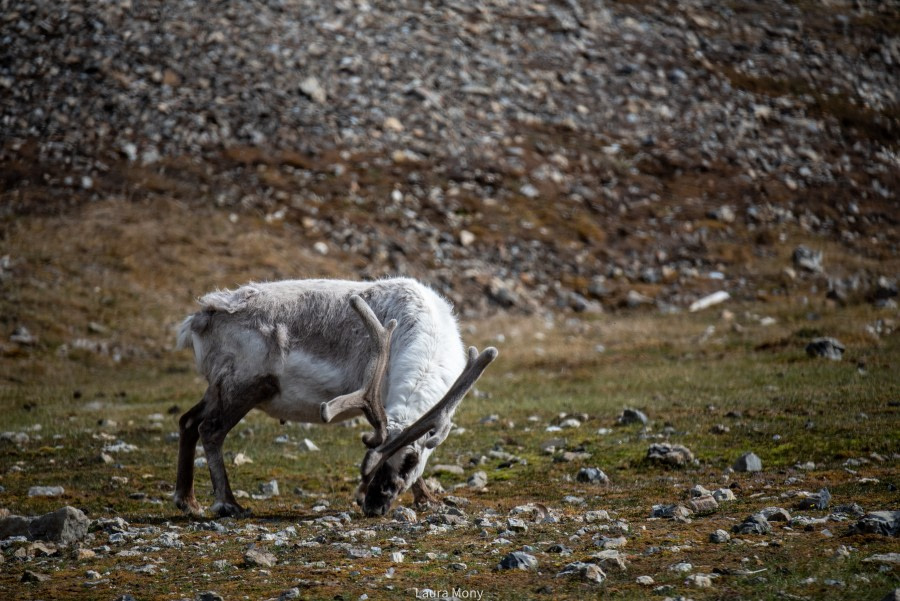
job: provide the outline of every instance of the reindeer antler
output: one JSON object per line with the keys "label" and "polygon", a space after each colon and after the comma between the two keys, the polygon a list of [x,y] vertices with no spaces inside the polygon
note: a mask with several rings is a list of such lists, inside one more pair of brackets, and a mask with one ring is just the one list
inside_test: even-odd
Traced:
{"label": "reindeer antler", "polygon": [[367,454],[361,470],[364,483],[368,482],[376,471],[394,454],[403,447],[410,444],[429,433],[425,446],[432,449],[444,441],[449,433],[451,426],[451,419],[458,405],[486,368],[498,355],[497,348],[489,347],[479,354],[475,347],[469,347],[468,352],[467,363],[462,372],[441,400],[421,417],[391,440],[371,449]]}
{"label": "reindeer antler", "polygon": [[363,435],[363,441],[371,449],[383,444],[387,437],[387,419],[382,399],[383,383],[389,360],[391,338],[398,321],[392,319],[384,327],[369,305],[359,295],[353,295],[350,299],[351,306],[359,314],[376,345],[377,352],[367,369],[366,383],[363,388],[349,394],[337,397],[321,405],[321,417],[323,422],[328,423],[338,415],[356,409],[361,409],[375,430],[374,433]]}

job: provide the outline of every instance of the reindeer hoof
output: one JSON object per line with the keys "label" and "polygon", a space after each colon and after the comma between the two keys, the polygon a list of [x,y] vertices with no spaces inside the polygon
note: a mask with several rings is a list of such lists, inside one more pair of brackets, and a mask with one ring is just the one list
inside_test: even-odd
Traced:
{"label": "reindeer hoof", "polygon": [[203,517],[204,513],[203,507],[201,507],[194,497],[183,498],[177,497],[174,499],[175,505],[187,515],[191,517],[199,518]]}
{"label": "reindeer hoof", "polygon": [[249,509],[245,509],[236,503],[227,503],[215,502],[210,509],[213,515],[220,518],[225,517],[229,517],[242,518],[249,517],[251,513]]}

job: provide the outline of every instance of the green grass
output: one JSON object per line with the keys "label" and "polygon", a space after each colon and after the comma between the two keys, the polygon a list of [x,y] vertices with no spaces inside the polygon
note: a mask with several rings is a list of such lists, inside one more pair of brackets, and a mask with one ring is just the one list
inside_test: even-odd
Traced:
{"label": "green grass", "polygon": [[[24,445],[0,442],[0,503],[14,513],[34,515],[71,503],[95,518],[121,516],[135,527],[173,525],[180,528],[183,549],[146,550],[138,559],[105,554],[78,562],[69,554],[22,563],[7,549],[0,573],[0,591],[25,599],[106,599],[131,591],[138,599],[192,597],[201,590],[216,590],[229,599],[270,598],[303,581],[303,599],[412,598],[414,588],[483,590],[486,598],[581,598],[600,594],[613,599],[640,599],[657,593],[634,582],[640,574],[673,588],[664,594],[706,598],[784,599],[786,595],[819,599],[879,599],[898,583],[897,569],[882,571],[862,558],[896,549],[896,541],[874,536],[847,536],[847,522],[790,531],[777,524],[772,535],[719,546],[707,542],[708,534],[771,504],[794,510],[790,491],[830,488],[834,505],[856,502],[868,510],[897,508],[900,384],[893,368],[900,351],[896,334],[877,342],[855,334],[874,317],[873,309],[859,308],[826,312],[814,328],[847,340],[849,357],[840,362],[808,359],[803,351],[809,325],[791,307],[746,307],[776,314],[782,326],[775,330],[751,326],[734,332],[709,316],[596,316],[576,321],[537,322],[529,319],[498,319],[477,324],[476,345],[498,344],[502,354],[455,417],[466,432],[449,436],[430,461],[486,470],[490,484],[485,492],[453,491],[470,499],[469,519],[491,508],[500,523],[512,507],[530,502],[546,504],[563,518],[559,525],[532,524],[507,547],[492,545],[499,529],[491,528],[485,538],[474,524],[431,535],[426,527],[412,533],[384,519],[364,519],[351,504],[362,448],[359,428],[283,425],[261,414],[250,414],[226,441],[226,452],[250,455],[254,463],[228,469],[234,487],[255,494],[261,482],[278,479],[282,496],[267,500],[245,500],[255,513],[250,520],[224,522],[238,534],[193,530],[168,499],[174,482],[177,417],[201,396],[204,384],[188,369],[190,358],[184,353],[113,363],[109,358],[81,355],[59,358],[45,348],[3,360],[0,399],[4,431],[26,431],[33,439]],[[611,569],[602,586],[554,576],[566,564],[596,552],[590,532],[569,540],[582,526],[579,516],[590,509],[606,509],[629,523],[626,572]],[[684,502],[687,489],[696,483],[712,488],[735,483],[738,500],[686,525],[648,519],[653,503]],[[274,532],[293,525],[300,533],[294,542],[319,536],[323,544],[313,547],[268,547],[280,562],[267,572],[241,567],[241,555],[259,534],[240,530],[253,523]],[[681,470],[660,468],[644,460],[649,443],[665,439],[689,446],[699,463]],[[502,554],[531,544],[540,563],[538,572],[496,572]],[[710,589],[692,589],[668,567],[679,561],[690,561],[699,573],[723,572]],[[541,442],[557,437],[592,455],[585,461],[563,462],[540,451]],[[313,505],[322,498],[331,504],[325,516],[351,511],[353,523],[336,531],[314,523]],[[739,454],[752,450],[763,459],[762,474],[726,474]],[[581,466],[600,466],[612,479],[610,487],[591,487],[573,480]],[[623,407],[639,407],[652,418],[649,429],[615,424]],[[333,542],[382,547],[382,555],[366,559],[349,559]],[[493,458],[476,467],[470,462],[498,447],[524,460],[505,469]],[[112,466],[97,461],[103,445],[118,440],[138,446],[132,453],[115,453]],[[67,493],[60,499],[27,498],[29,485],[63,485]],[[580,428],[546,432],[561,412],[588,416]],[[52,574],[51,582],[30,585],[18,582],[25,568]],[[405,562],[391,564],[395,535],[407,540]],[[167,571],[145,576],[122,567],[155,562]],[[212,492],[203,469],[197,475],[198,497],[208,505]],[[569,558],[544,552],[551,543],[563,543],[575,551]],[[85,570],[108,573],[97,587],[85,587]],[[722,333],[701,344],[696,340],[710,322]],[[308,437],[323,450],[302,453],[294,443]],[[870,458],[852,474],[843,468],[847,458]],[[854,548],[846,561],[831,559],[840,544]],[[563,503],[567,494],[585,498],[583,507]],[[222,571],[210,567],[216,558],[233,564]],[[443,474],[441,483],[449,488],[461,478]],[[88,546],[106,544],[106,535],[98,532]],[[810,460],[817,466],[809,472],[793,466]],[[710,432],[716,423],[729,426],[724,435]],[[488,414],[499,414],[498,423],[479,423]],[[293,443],[277,445],[275,438],[286,433]],[[466,563],[466,571],[448,569],[453,562]],[[609,349],[602,354],[593,349],[601,341]],[[878,483],[859,483],[860,477],[876,478]],[[818,518],[829,512],[803,511]]]}

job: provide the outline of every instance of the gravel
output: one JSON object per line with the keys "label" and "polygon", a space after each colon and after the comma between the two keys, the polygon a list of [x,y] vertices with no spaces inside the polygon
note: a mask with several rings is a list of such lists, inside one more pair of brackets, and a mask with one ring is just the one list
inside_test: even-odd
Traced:
{"label": "gravel", "polygon": [[[792,2],[768,0],[741,9],[689,0],[663,6],[650,3],[510,3],[505,0],[437,3],[286,0],[230,4],[211,14],[204,3],[148,4],[8,0],[4,3],[0,84],[0,166],[5,183],[0,216],[52,212],[127,191],[130,198],[172,196],[190,203],[252,211],[304,230],[313,253],[360,258],[352,267],[360,278],[400,272],[427,280],[468,313],[507,308],[531,312],[561,302],[563,310],[649,306],[687,308],[718,289],[735,297],[756,293],[760,276],[715,252],[719,244],[736,242],[763,254],[785,226],[834,239],[873,260],[897,245],[895,206],[900,175],[895,148],[900,126],[890,109],[898,103],[900,46],[878,42],[870,22],[897,18],[890,2],[869,6],[866,18],[849,4],[838,6],[823,23]],[[881,274],[873,267],[858,277],[874,293]],[[803,265],[799,278],[819,278],[813,250],[812,272]],[[673,189],[697,190],[669,204]]]}

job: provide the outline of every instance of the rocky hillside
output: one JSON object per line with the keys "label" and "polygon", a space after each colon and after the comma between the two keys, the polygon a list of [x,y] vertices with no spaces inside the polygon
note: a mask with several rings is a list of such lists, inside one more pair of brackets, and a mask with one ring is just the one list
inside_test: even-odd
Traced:
{"label": "rocky hillside", "polygon": [[63,213],[77,219],[86,202],[173,199],[195,208],[220,207],[228,213],[259,215],[300,236],[309,252],[336,257],[360,278],[405,273],[428,280],[469,312],[556,306],[581,311],[647,304],[680,310],[717,289],[745,298],[790,293],[829,295],[838,302],[891,301],[900,267],[898,191],[900,187],[900,4],[862,0],[820,3],[779,1],[710,3],[697,0],[518,3],[505,0],[418,2],[271,0],[263,2],[66,2],[0,0],[0,114],[0,236],[29,216]]}

